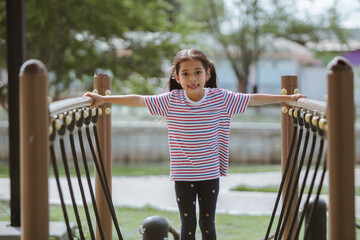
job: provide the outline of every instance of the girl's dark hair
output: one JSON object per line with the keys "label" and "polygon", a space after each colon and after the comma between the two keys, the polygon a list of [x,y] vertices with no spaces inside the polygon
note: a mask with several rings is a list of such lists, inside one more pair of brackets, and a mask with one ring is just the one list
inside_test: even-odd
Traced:
{"label": "girl's dark hair", "polygon": [[175,72],[178,76],[179,74],[180,63],[191,59],[200,61],[204,67],[205,71],[209,71],[207,70],[210,69],[210,76],[205,85],[205,87],[212,88],[217,88],[217,77],[215,67],[213,62],[209,60],[203,52],[199,50],[195,49],[183,49],[177,54],[174,60],[173,65],[171,68],[168,85],[169,85],[169,91],[171,91],[175,89],[182,89],[181,85],[176,81],[176,79]]}

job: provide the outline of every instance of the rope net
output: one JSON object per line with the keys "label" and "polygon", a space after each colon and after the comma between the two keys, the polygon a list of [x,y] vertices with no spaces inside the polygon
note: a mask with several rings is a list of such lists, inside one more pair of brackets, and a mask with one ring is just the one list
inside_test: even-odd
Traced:
{"label": "rope net", "polygon": [[[326,119],[324,115],[320,115],[315,111],[309,111],[304,109],[290,108],[288,114],[293,124],[293,128],[292,137],[288,154],[279,188],[273,209],[264,239],[274,239],[278,240],[283,239],[286,227],[289,229],[286,239],[290,240],[299,238],[300,232],[302,228],[305,216],[307,217],[307,221],[305,228],[304,239],[308,239],[309,232],[308,229],[314,222],[314,212],[317,206],[319,199],[326,171],[326,156],[324,156],[324,150],[326,142]],[[277,223],[274,227],[275,231],[271,233],[278,207],[280,211]],[[282,196],[283,201],[280,210],[280,199]],[[313,204],[309,205],[312,196],[314,199]],[[285,189],[284,187],[286,180],[288,181]],[[316,153],[317,155],[316,159],[313,158]],[[309,142],[312,143],[309,149]],[[317,184],[317,191],[314,191]],[[304,192],[307,188],[307,194]],[[301,175],[303,175],[301,183]],[[319,169],[322,165],[322,170]],[[312,137],[310,142],[310,135]]]}
{"label": "rope net", "polygon": [[[85,192],[86,186],[89,193],[99,233],[101,239],[105,240],[103,227],[100,218],[99,211],[92,184],[89,164],[93,164],[95,170],[99,177],[102,189],[118,238],[123,240],[112,199],[103,161],[101,151],[97,129],[97,123],[102,112],[100,108],[90,109],[86,107],[69,111],[61,114],[55,115],[51,117],[50,135],[50,149],[51,161],[55,178],[59,193],[60,200],[69,239],[73,239],[73,234],[70,226],[68,212],[65,204],[63,187],[60,181],[58,163],[55,149],[56,139],[58,137],[60,147],[62,163],[65,171],[67,185],[70,196],[78,230],[80,239],[86,239],[84,232],[84,227],[81,221],[76,198],[74,192],[74,188],[69,167],[69,162],[67,154],[65,141],[67,140],[70,144],[72,156],[70,158],[75,168],[75,174],[81,195],[81,201],[83,205],[86,218],[87,225],[91,239],[95,239],[95,232],[91,218],[91,214]],[[76,146],[80,146],[82,164],[85,174],[84,181],[81,175],[81,171]],[[86,152],[86,147],[90,148],[91,156],[89,161]],[[87,141],[87,146],[85,146],[86,142],[83,138],[83,129],[84,127]],[[74,136],[74,130],[78,136],[78,145],[76,144]]]}

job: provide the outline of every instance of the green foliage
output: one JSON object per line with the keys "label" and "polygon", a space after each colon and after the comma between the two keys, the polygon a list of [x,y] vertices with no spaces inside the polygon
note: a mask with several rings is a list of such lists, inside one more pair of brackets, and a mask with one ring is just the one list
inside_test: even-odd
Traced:
{"label": "green foliage", "polygon": [[[161,77],[163,72],[162,63],[165,59],[172,59],[179,48],[179,40],[173,32],[179,29],[172,15],[175,14],[173,1],[165,0],[79,0],[58,1],[54,0],[26,0],[26,33],[27,57],[38,59],[44,62],[50,73],[50,79],[53,89],[51,93],[55,99],[71,90],[92,88],[92,76],[95,71],[105,71],[111,73],[116,80],[124,81],[134,74],[144,79]],[[0,54],[0,68],[6,67],[6,40],[5,23],[6,19],[5,0],[0,0]],[[115,85],[114,93],[118,90]]]}
{"label": "green foliage", "polygon": [[341,55],[340,54],[339,52],[331,51],[327,52],[323,51],[325,52],[318,51],[320,52],[315,52],[315,57],[320,59],[325,63],[323,64],[327,64],[337,56]]}

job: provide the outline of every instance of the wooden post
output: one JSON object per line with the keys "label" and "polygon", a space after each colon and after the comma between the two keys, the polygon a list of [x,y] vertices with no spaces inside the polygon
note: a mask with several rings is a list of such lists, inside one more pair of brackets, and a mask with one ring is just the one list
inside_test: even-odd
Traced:
{"label": "wooden post", "polygon": [[[107,110],[111,108],[111,104],[105,104],[101,106],[103,114],[99,118],[97,126],[98,133],[102,156],[104,163],[105,170],[110,191],[111,191],[112,187],[112,167],[111,146],[111,111]],[[102,189],[101,183],[98,175],[96,173],[95,178],[95,184],[96,200],[98,204],[99,212],[100,217],[105,237],[105,239],[112,239],[112,221],[110,213],[104,193]],[[108,90],[111,91],[111,77],[106,74],[99,73],[94,76],[94,89],[98,90],[98,93],[101,95],[109,94]],[[100,235],[97,230],[97,239],[100,239]]]}
{"label": "wooden post", "polygon": [[49,124],[48,101],[48,75],[46,67],[40,61],[34,60],[28,60],[22,66],[20,70],[20,130],[21,134],[20,147],[21,179],[21,212],[22,240],[49,240],[49,216],[48,193],[48,177],[49,147],[48,130]]}
{"label": "wooden post", "polygon": [[346,239],[347,240],[355,240],[355,210],[354,187],[354,163],[355,165],[354,128],[355,111],[354,102],[354,78],[352,68],[349,62],[345,58],[337,57],[328,64],[328,106],[327,110],[328,128],[328,150],[329,172],[329,222],[330,240]]}
{"label": "wooden post", "polygon": [[[282,142],[281,158],[282,172],[284,173],[285,168],[288,156],[290,150],[290,146],[293,132],[293,123],[291,119],[287,114],[282,114],[281,119],[281,144]],[[298,86],[298,80],[297,76],[281,76],[281,89],[286,89],[286,94],[289,95],[294,93],[294,91]],[[297,200],[297,198],[295,195],[291,209],[288,220],[285,227],[284,232],[283,239],[287,239],[289,234],[290,226],[289,226],[291,222],[294,215],[294,212]],[[282,196],[285,196],[287,187],[289,182],[289,176],[287,176],[284,183],[283,189]],[[290,163],[288,174],[290,174],[290,170],[292,166]],[[282,107],[287,106],[283,102],[281,106]],[[297,169],[296,167],[295,171],[296,173]],[[289,208],[289,206],[286,207]]]}

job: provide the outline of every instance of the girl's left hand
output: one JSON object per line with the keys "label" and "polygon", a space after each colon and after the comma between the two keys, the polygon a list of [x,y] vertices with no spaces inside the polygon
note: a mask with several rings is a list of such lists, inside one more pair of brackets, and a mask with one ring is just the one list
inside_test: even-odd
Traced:
{"label": "girl's left hand", "polygon": [[306,95],[300,94],[299,93],[297,94],[289,95],[290,99],[290,101],[296,101],[300,98],[306,98]]}
{"label": "girl's left hand", "polygon": [[101,95],[90,92],[88,92],[84,94],[83,97],[90,97],[94,100],[92,104],[91,103],[91,108],[93,108],[99,105],[104,103],[104,96],[101,96]]}

